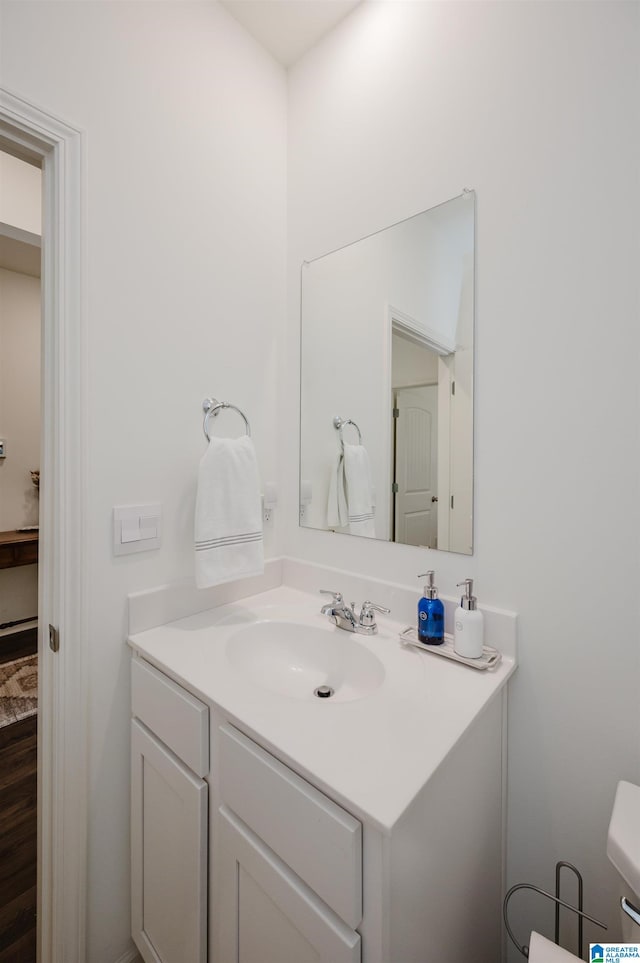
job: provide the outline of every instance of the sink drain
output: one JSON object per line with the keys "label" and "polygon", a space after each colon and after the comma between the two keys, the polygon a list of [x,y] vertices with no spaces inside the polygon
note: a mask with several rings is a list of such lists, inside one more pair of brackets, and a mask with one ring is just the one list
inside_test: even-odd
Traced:
{"label": "sink drain", "polygon": [[323,699],[328,698],[334,695],[334,689],[327,685],[321,685],[314,690],[314,695],[319,698]]}

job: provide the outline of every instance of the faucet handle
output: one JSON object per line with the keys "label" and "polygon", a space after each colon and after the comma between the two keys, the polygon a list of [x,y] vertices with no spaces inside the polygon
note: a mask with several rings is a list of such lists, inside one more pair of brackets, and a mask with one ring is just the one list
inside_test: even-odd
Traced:
{"label": "faucet handle", "polygon": [[370,601],[365,601],[362,605],[360,616],[360,625],[367,626],[371,626],[375,624],[375,617],[374,612],[380,612],[384,614],[389,614],[391,610],[388,608]]}
{"label": "faucet handle", "polygon": [[334,603],[341,604],[343,601],[343,596],[341,592],[337,592],[330,590],[319,590],[319,593],[333,596]]}
{"label": "faucet handle", "polygon": [[334,608],[337,606],[342,606],[343,602],[343,598],[342,593],[329,590],[320,590],[320,594],[329,595],[333,597],[331,602],[325,603],[320,610],[320,615],[332,617],[334,613]]}

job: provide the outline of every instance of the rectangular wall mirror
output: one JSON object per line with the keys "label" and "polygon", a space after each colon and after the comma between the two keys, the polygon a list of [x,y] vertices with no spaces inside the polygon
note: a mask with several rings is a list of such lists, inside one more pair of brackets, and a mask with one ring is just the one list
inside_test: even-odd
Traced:
{"label": "rectangular wall mirror", "polygon": [[466,554],[473,552],[473,422],[475,193],[467,190],[459,196],[368,237],[309,262],[302,266],[301,332],[300,522],[301,526]]}

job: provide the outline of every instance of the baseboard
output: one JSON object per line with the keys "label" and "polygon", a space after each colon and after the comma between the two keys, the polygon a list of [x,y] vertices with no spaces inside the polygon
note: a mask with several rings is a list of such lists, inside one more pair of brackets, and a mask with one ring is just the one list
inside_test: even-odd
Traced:
{"label": "baseboard", "polygon": [[132,947],[116,961],[113,963],[143,963],[142,959],[139,954],[136,948]]}
{"label": "baseboard", "polygon": [[37,622],[31,627],[25,628],[23,625],[12,630],[0,630],[0,663],[3,663],[35,654],[38,650],[38,631]]}

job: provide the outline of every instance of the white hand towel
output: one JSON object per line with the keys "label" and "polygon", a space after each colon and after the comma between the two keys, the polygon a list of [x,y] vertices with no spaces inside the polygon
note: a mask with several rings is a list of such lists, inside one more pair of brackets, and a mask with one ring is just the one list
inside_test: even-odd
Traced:
{"label": "white hand towel", "polygon": [[566,951],[562,948],[551,942],[536,932],[532,930],[529,948],[529,959],[534,963],[563,963],[576,963],[576,957]]}
{"label": "white hand towel", "polygon": [[344,459],[342,453],[338,457],[331,473],[327,511],[327,520],[329,528],[338,528],[348,526],[348,512],[346,498],[344,472]]}
{"label": "white hand towel", "polygon": [[212,437],[208,447],[200,462],[195,514],[195,567],[197,588],[204,588],[239,578],[262,574],[264,570],[263,537],[260,485],[257,461],[253,444],[248,435],[233,439]]}
{"label": "white hand towel", "polygon": [[349,533],[368,537],[375,537],[375,497],[368,453],[364,446],[344,444],[344,473],[349,529]]}

